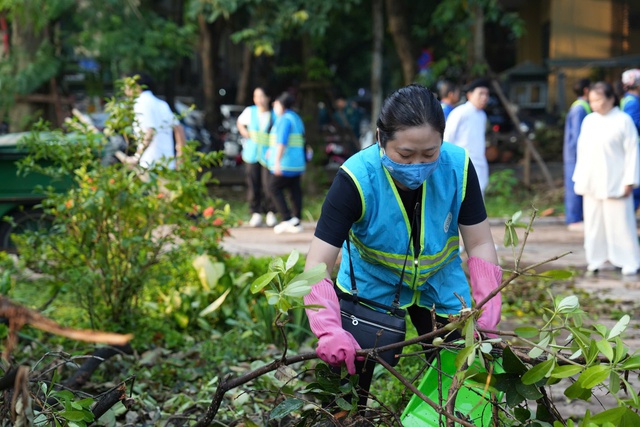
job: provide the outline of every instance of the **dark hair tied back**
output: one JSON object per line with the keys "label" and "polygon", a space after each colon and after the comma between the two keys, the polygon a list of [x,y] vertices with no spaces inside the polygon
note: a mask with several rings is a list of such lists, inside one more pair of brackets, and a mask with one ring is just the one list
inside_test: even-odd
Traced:
{"label": "dark hair tied back", "polygon": [[397,90],[387,97],[383,103],[379,117],[377,121],[377,127],[379,131],[379,141],[383,148],[386,147],[387,141],[394,139],[396,132],[404,129],[423,126],[427,124],[431,125],[442,137],[445,127],[445,120],[441,105],[437,99],[431,91],[425,87],[417,84],[412,84]]}
{"label": "dark hair tied back", "polygon": [[279,97],[278,95],[277,101],[287,110],[292,108],[294,103],[294,99],[291,95],[291,94],[287,92],[283,92]]}

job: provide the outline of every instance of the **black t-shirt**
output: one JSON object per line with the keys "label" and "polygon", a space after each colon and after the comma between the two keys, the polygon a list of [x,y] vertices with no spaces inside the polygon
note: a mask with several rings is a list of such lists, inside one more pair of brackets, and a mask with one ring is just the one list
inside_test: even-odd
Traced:
{"label": "black t-shirt", "polygon": [[[362,214],[361,200],[356,185],[347,173],[340,169],[335,177],[324,202],[319,220],[314,235],[321,240],[335,247],[341,247],[346,238],[353,223],[359,219]],[[469,160],[465,197],[461,205],[458,220],[459,224],[466,225],[474,225],[484,221],[487,217],[486,211],[475,169]],[[422,186],[415,190],[402,190],[398,187],[398,191],[409,218],[413,218],[416,204],[422,191]],[[419,235],[419,230],[414,226],[413,231],[414,236]],[[414,223],[419,226],[419,220]]]}

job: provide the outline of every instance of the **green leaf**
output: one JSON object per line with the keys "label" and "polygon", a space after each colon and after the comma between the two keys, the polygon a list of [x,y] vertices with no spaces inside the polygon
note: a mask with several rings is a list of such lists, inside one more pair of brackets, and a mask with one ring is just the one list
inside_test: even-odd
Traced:
{"label": "green leaf", "polygon": [[623,416],[629,409],[625,407],[615,407],[617,408],[612,408],[604,411],[591,417],[591,422],[597,423],[599,424],[607,421],[615,424],[613,425],[620,425],[619,423]]}
{"label": "green leaf", "polygon": [[551,373],[550,377],[555,378],[567,378],[576,375],[581,372],[585,367],[581,365],[564,365],[562,366],[556,366]]}
{"label": "green leaf", "polygon": [[286,271],[287,271],[291,270],[296,264],[298,262],[299,258],[299,253],[297,250],[293,250],[290,254],[286,262],[286,267],[285,265]]}
{"label": "green leaf", "polygon": [[621,334],[627,327],[630,321],[630,316],[626,314],[625,314],[614,326],[609,333],[608,338],[609,339],[611,339]]}
{"label": "green leaf", "polygon": [[627,349],[620,337],[619,336],[614,338],[615,344],[615,356],[614,363],[618,363],[622,360],[623,360],[627,353]]}
{"label": "green leaf", "polygon": [[529,400],[536,400],[542,397],[543,395],[539,389],[539,387],[534,384],[530,384],[516,383],[516,389],[520,395]]}
{"label": "green leaf", "polygon": [[353,404],[348,402],[348,401],[343,398],[339,398],[335,400],[337,404],[342,410],[349,411],[353,410]]}
{"label": "green leaf", "polygon": [[588,401],[591,396],[591,390],[583,388],[579,382],[575,382],[567,388],[564,392],[565,396],[571,399],[580,399]]}
{"label": "green leaf", "polygon": [[283,294],[290,297],[302,297],[310,293],[311,287],[308,281],[304,280],[300,280],[298,281],[293,281],[286,285],[283,290]]}
{"label": "green leaf", "polygon": [[231,288],[228,288],[224,293],[208,306],[199,313],[199,317],[203,317],[217,310],[224,302],[231,290]]}
{"label": "green leaf", "polygon": [[275,305],[279,302],[280,298],[280,294],[278,292],[270,290],[265,291],[265,293],[269,305]]}
{"label": "green leaf", "polygon": [[515,407],[525,400],[525,397],[521,395],[517,389],[518,382],[514,382],[509,385],[506,392],[506,399],[507,405],[511,407]]}
{"label": "green leaf", "polygon": [[557,308],[558,313],[567,314],[575,311],[580,308],[578,297],[574,295],[572,295],[562,299],[558,305]]}
{"label": "green leaf", "polygon": [[616,371],[612,370],[610,374],[609,381],[609,389],[612,394],[612,395],[616,395],[619,392],[620,388],[620,377]]}
{"label": "green leaf", "polygon": [[565,280],[569,279],[573,277],[573,273],[571,271],[565,270],[548,270],[546,271],[541,273],[538,275],[547,278],[557,280]]}
{"label": "green leaf", "polygon": [[529,351],[528,356],[531,358],[536,358],[543,354],[550,341],[551,337],[548,334],[544,336],[544,338],[539,342],[538,347],[533,348]]}
{"label": "green leaf", "polygon": [[473,355],[475,352],[475,348],[473,347],[466,347],[461,350],[460,350],[456,356],[454,364],[455,364],[456,370],[460,370],[469,356]]}
{"label": "green leaf", "polygon": [[265,287],[270,284],[273,279],[277,276],[277,272],[270,272],[264,274],[256,279],[252,284],[250,289],[252,293],[256,293],[260,291]]}
{"label": "green leaf", "polygon": [[528,409],[520,407],[516,407],[514,410],[514,414],[517,420],[523,423],[530,419],[531,415],[531,413]]}
{"label": "green leaf", "polygon": [[281,258],[277,257],[270,262],[270,266],[269,267],[272,271],[277,273],[280,272],[284,273],[285,271],[285,264],[284,262]]}
{"label": "green leaf", "polygon": [[590,389],[606,380],[609,375],[611,369],[609,366],[601,365],[596,365],[588,368],[580,375],[577,381],[583,388]]}
{"label": "green leaf", "polygon": [[620,367],[625,370],[631,370],[640,368],[640,355],[636,355],[627,359],[622,363]]}
{"label": "green leaf", "polygon": [[548,376],[555,366],[555,359],[549,359],[535,366],[525,373],[522,377],[522,383],[526,385],[534,384]]}
{"label": "green leaf", "polygon": [[270,419],[275,420],[280,419],[294,411],[295,411],[303,407],[304,401],[294,398],[289,398],[280,403],[276,408],[274,408],[270,415]]}
{"label": "green leaf", "polygon": [[297,275],[290,280],[295,281],[305,280],[309,283],[313,285],[319,282],[326,277],[326,263],[319,263],[311,268]]}
{"label": "green leaf", "polygon": [[63,418],[70,421],[81,421],[84,419],[84,415],[82,411],[69,410],[66,410],[59,412],[58,415]]}
{"label": "green leaf", "polygon": [[526,366],[520,359],[511,349],[510,347],[506,347],[503,353],[503,367],[505,372],[515,374],[524,374],[527,370]]}
{"label": "green leaf", "polygon": [[610,361],[613,361],[614,357],[614,353],[613,349],[611,345],[607,340],[604,339],[599,341],[596,344],[601,353]]}
{"label": "green leaf", "polygon": [[514,330],[515,333],[519,336],[523,338],[532,338],[538,335],[539,331],[539,329],[531,326],[526,326],[524,327],[519,327]]}
{"label": "green leaf", "polygon": [[218,262],[212,262],[208,255],[200,255],[193,260],[192,265],[196,269],[198,276],[205,291],[208,291],[214,288],[217,284],[220,278],[224,275],[225,269],[224,263]]}

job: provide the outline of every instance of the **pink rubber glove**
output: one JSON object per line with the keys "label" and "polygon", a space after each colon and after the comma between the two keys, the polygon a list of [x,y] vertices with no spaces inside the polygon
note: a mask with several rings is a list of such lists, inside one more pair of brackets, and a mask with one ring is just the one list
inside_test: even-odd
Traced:
{"label": "pink rubber glove", "polygon": [[[475,257],[469,257],[467,262],[470,276],[472,296],[476,303],[480,302],[502,283],[502,272],[501,268],[481,258]],[[481,314],[477,322],[478,328],[495,330],[500,321],[501,311],[501,294],[498,293],[483,305]]]}
{"label": "pink rubber glove", "polygon": [[310,294],[304,297],[305,305],[320,305],[326,308],[314,309],[306,309],[312,331],[318,338],[318,345],[316,352],[321,359],[332,366],[339,366],[344,362],[350,375],[354,375],[356,371],[355,365],[356,351],[361,348],[353,336],[342,328],[339,302],[332,283],[329,279],[326,278],[313,286]]}

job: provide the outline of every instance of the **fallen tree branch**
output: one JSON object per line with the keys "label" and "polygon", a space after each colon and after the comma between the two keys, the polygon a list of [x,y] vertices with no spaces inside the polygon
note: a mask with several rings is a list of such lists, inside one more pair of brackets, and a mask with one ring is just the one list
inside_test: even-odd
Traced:
{"label": "fallen tree branch", "polygon": [[8,360],[10,354],[17,343],[17,334],[22,327],[27,324],[43,331],[75,340],[88,342],[101,343],[112,345],[126,345],[132,338],[133,334],[120,334],[90,330],[74,329],[61,326],[52,320],[47,318],[36,311],[12,302],[9,298],[0,295],[0,316],[9,319],[9,333],[2,356],[4,360]]}

